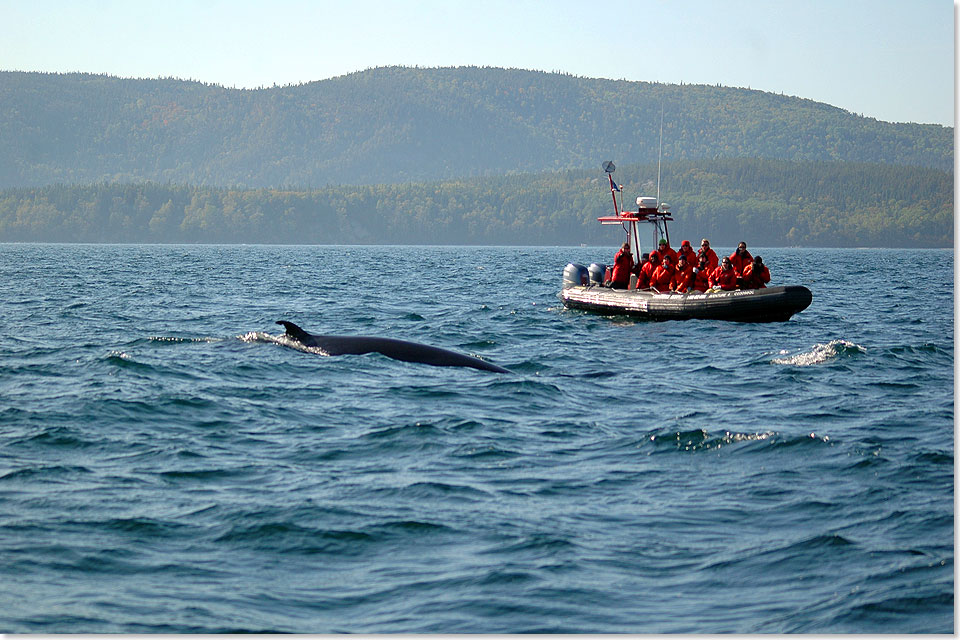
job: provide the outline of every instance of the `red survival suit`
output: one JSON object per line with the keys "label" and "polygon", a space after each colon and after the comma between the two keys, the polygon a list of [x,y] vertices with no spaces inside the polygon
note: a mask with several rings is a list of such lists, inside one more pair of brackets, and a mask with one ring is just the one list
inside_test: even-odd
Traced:
{"label": "red survival suit", "polygon": [[734,290],[737,286],[737,272],[732,268],[728,270],[724,271],[721,265],[712,272],[709,280],[711,287],[715,287],[724,290]]}
{"label": "red survival suit", "polygon": [[654,271],[658,266],[660,257],[658,251],[653,251],[649,253],[648,262],[644,263],[638,275],[638,278],[636,286],[637,289],[645,289],[651,286],[650,282]]}
{"label": "red survival suit", "polygon": [[709,268],[706,267],[699,270],[693,277],[692,289],[702,292],[705,292],[710,286],[709,280],[711,272]]}
{"label": "red survival suit", "polygon": [[760,263],[752,262],[744,268],[742,276],[743,283],[740,288],[749,289],[753,289],[766,288],[766,283],[770,282],[770,272],[766,265]]}
{"label": "red survival suit", "polygon": [[662,260],[663,256],[669,255],[671,259],[671,264],[675,266],[677,263],[677,252],[668,245],[670,244],[662,242],[658,245],[657,251]]}
{"label": "red survival suit", "polygon": [[696,265],[698,262],[698,258],[697,253],[693,251],[692,247],[689,240],[683,240],[680,248],[678,251],[678,259],[680,256],[684,256],[689,266]]}
{"label": "red survival suit", "polygon": [[738,277],[742,277],[743,269],[753,262],[753,257],[746,249],[742,254],[738,254],[736,250],[729,256],[732,266]]}
{"label": "red survival suit", "polygon": [[669,291],[671,282],[675,272],[675,266],[664,261],[654,270],[651,279],[650,286],[660,292],[665,292]]}
{"label": "red survival suit", "polygon": [[711,271],[719,266],[719,260],[717,255],[712,248],[707,248],[705,249],[701,247],[697,253],[697,263],[699,263],[699,258],[705,254],[707,257],[707,265],[709,270]]}
{"label": "red survival suit", "polygon": [[670,289],[684,294],[693,288],[695,274],[693,272],[693,267],[688,264],[685,269],[676,268],[673,278],[670,284]]}
{"label": "red survival suit", "polygon": [[632,255],[628,250],[621,249],[615,256],[611,279],[611,287],[618,289],[627,289],[629,286],[631,273],[634,267],[634,263]]}

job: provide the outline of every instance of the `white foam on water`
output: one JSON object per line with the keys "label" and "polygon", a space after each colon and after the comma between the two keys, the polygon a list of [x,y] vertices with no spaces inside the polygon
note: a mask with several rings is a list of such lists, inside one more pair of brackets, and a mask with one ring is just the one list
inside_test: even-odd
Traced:
{"label": "white foam on water", "polygon": [[858,344],[849,341],[838,339],[825,344],[821,343],[813,346],[810,350],[789,356],[787,351],[781,351],[780,354],[785,357],[775,358],[770,362],[777,364],[799,366],[807,366],[825,363],[842,355],[866,353],[866,349]]}
{"label": "white foam on water", "polygon": [[252,343],[263,343],[276,344],[308,353],[325,356],[329,356],[329,353],[318,347],[305,345],[291,338],[285,334],[273,335],[263,332],[254,331],[237,337],[242,341]]}

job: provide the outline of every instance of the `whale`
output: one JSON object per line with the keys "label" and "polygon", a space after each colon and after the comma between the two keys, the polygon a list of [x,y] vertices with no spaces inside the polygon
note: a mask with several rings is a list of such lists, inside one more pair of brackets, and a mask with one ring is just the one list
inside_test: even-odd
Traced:
{"label": "whale", "polygon": [[436,366],[449,366],[466,367],[500,373],[513,373],[507,369],[473,356],[419,343],[397,339],[367,336],[342,336],[310,334],[291,322],[283,320],[275,321],[284,327],[287,336],[305,346],[318,348],[330,356],[355,355],[375,352],[400,361],[421,363]]}

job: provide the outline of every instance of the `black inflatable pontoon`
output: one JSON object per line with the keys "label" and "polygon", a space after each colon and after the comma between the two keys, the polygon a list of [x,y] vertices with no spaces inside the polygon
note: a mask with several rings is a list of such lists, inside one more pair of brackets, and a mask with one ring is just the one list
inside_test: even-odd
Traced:
{"label": "black inflatable pontoon", "polygon": [[[775,322],[786,321],[794,314],[806,309],[812,301],[812,293],[804,286],[781,286],[758,289],[681,293],[657,293],[647,290],[620,290],[603,287],[596,283],[569,286],[565,278],[565,287],[560,294],[563,304],[569,308],[589,311],[607,315],[624,315],[655,320],[674,320],[705,319],[750,322]],[[585,268],[576,264],[567,266],[565,275],[571,271],[578,273]]]}

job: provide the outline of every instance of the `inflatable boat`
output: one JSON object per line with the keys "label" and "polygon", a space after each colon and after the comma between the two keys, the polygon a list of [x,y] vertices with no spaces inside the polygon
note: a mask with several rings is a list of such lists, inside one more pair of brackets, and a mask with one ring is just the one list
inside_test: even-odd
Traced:
{"label": "inflatable boat", "polygon": [[[812,292],[804,286],[795,285],[750,289],[694,291],[686,293],[660,292],[650,289],[634,289],[636,276],[631,277],[630,289],[612,289],[603,285],[609,278],[609,267],[595,263],[587,267],[571,262],[564,268],[562,289],[559,296],[566,307],[609,315],[621,315],[658,320],[708,319],[747,322],[779,322],[788,320],[795,314],[807,308],[812,303]],[[631,254],[641,256],[641,240],[640,225],[647,225],[653,228],[653,247],[657,247],[661,237],[669,243],[668,222],[673,220],[667,205],[652,197],[642,196],[637,198],[638,211],[622,211],[616,195],[622,191],[612,178],[615,167],[612,162],[605,162],[602,167],[608,176],[614,207],[614,215],[597,218],[601,224],[620,225],[626,232]]]}
{"label": "inflatable boat", "polygon": [[[775,322],[786,321],[793,315],[808,307],[813,299],[810,290],[802,286],[780,286],[757,289],[680,293],[658,293],[648,290],[620,290],[607,288],[598,283],[565,286],[560,295],[565,307],[610,315],[624,315],[655,320],[676,320],[703,319],[748,322]],[[578,282],[587,270],[582,265],[570,264],[565,270],[565,283],[568,276]]]}

